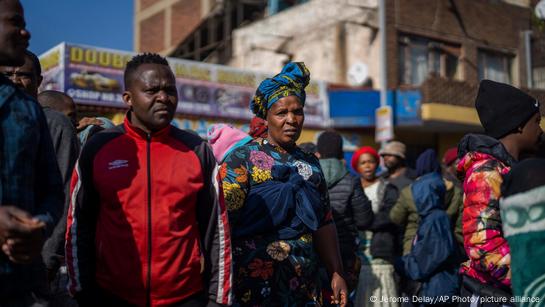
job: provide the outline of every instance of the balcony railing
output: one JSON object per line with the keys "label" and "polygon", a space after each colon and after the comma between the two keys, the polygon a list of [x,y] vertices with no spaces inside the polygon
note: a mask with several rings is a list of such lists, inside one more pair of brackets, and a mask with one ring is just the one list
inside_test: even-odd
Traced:
{"label": "balcony railing", "polygon": [[[468,82],[451,80],[435,76],[431,76],[427,79],[426,79],[418,89],[421,91],[422,97],[422,103],[440,103],[459,106],[470,107],[475,107],[475,101],[478,91],[478,84],[473,84]],[[545,90],[531,89],[523,88],[521,89],[534,97],[541,103],[541,114],[545,116]]]}
{"label": "balcony railing", "polygon": [[451,80],[435,76],[431,76],[425,80],[419,88],[422,94],[422,103],[441,103],[445,104],[469,107],[474,107],[474,104],[478,89],[478,85],[462,81]]}

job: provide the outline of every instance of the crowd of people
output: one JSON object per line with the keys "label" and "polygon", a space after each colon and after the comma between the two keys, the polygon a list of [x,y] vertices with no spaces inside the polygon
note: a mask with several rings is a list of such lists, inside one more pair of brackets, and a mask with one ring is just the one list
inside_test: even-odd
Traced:
{"label": "crowd of people", "polygon": [[205,140],[193,132],[171,126],[178,102],[176,79],[166,59],[155,53],[135,55],[125,66],[123,100],[129,108],[122,124],[115,126],[106,118],[78,118],[77,106],[69,95],[55,91],[38,91],[42,79],[39,59],[27,49],[30,34],[25,28],[24,10],[18,0],[0,0],[0,307],[45,306],[425,306],[508,306],[545,304],[544,236],[545,232],[545,161],[537,152],[544,144],[539,101],[513,86],[483,79],[474,104],[485,133],[466,135],[439,160],[436,150],[427,149],[418,156],[413,169],[407,158],[406,145],[398,141],[387,142],[379,150],[367,145],[356,150],[347,162],[341,134],[331,129],[320,134],[316,142],[296,145],[304,125],[306,92],[311,74],[303,62],[288,62],[280,73],[262,81],[249,105],[254,116],[248,134],[227,124],[212,125]]}

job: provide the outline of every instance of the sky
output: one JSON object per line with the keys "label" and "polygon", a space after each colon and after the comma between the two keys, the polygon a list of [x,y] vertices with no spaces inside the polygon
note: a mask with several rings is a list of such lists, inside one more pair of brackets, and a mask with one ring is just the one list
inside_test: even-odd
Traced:
{"label": "sky", "polygon": [[133,30],[134,0],[20,0],[24,8],[27,28],[31,33],[31,37],[29,50],[39,55],[64,41],[68,42],[129,51],[133,51]]}

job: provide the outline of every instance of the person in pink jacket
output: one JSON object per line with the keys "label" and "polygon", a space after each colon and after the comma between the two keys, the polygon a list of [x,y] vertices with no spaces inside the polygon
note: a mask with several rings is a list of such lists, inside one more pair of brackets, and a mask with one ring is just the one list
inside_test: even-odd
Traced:
{"label": "person in pink jacket", "polygon": [[543,133],[539,125],[541,117],[539,113],[539,103],[536,99],[509,85],[486,80],[482,80],[475,105],[486,135],[472,134],[465,135],[458,147],[460,160],[458,167],[458,174],[463,177],[464,205],[462,223],[465,249],[469,260],[462,264],[461,271],[463,278],[462,297],[511,297],[510,250],[503,233],[499,207],[500,189],[502,178],[518,160],[520,155],[536,150]]}

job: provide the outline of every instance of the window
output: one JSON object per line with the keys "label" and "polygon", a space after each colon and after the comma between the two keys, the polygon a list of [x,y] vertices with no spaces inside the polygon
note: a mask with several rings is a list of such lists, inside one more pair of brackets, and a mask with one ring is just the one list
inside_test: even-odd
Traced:
{"label": "window", "polygon": [[486,79],[504,83],[511,83],[511,68],[512,56],[501,53],[489,51],[479,50],[478,53],[478,72],[479,80]]}
{"label": "window", "polygon": [[545,89],[545,67],[541,67],[537,68],[537,67],[533,69],[533,88],[540,89]]}
{"label": "window", "polygon": [[400,80],[402,84],[420,85],[423,82],[431,75],[435,75],[450,79],[459,79],[460,74],[458,62],[459,52],[459,47],[423,38],[402,36],[399,45],[399,68]]}

